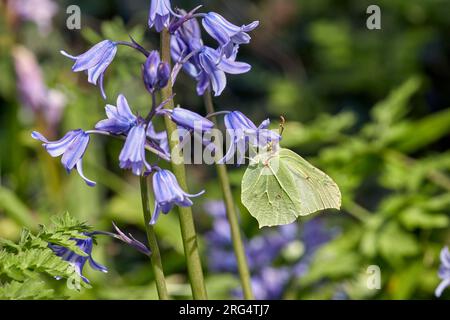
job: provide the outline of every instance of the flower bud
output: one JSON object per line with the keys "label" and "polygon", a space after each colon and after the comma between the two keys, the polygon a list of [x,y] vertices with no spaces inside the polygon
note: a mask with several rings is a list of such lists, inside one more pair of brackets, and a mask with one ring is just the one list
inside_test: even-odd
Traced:
{"label": "flower bud", "polygon": [[161,62],[160,56],[158,51],[152,51],[149,55],[143,67],[143,79],[146,89],[151,93],[155,92],[155,91],[165,87],[169,81],[170,75],[170,69],[169,64],[165,62]]}

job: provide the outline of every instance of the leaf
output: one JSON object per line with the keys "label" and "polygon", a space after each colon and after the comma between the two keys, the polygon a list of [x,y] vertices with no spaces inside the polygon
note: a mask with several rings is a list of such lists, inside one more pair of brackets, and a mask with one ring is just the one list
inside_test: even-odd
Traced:
{"label": "leaf", "polygon": [[6,299],[11,300],[28,300],[32,299],[35,300],[55,298],[54,291],[53,289],[49,289],[44,281],[39,280],[35,279],[28,279],[23,282],[13,281],[9,283],[0,286],[0,300]]}
{"label": "leaf", "polygon": [[428,229],[439,228],[444,228],[448,226],[449,222],[449,218],[444,214],[436,214],[430,213],[425,211],[420,208],[416,208],[412,207],[402,212],[400,216],[400,220],[403,225],[408,229],[412,230],[416,228]]}
{"label": "leaf", "polygon": [[4,187],[0,186],[0,211],[3,210],[13,219],[20,224],[25,226],[31,228],[35,225],[33,216],[32,216],[31,212],[23,202],[18,198],[16,194]]}
{"label": "leaf", "polygon": [[413,256],[419,253],[419,244],[416,239],[413,235],[402,230],[398,224],[394,222],[390,222],[385,228],[381,234],[379,238],[379,246],[381,255],[390,263],[393,265],[399,265],[405,258]]}
{"label": "leaf", "polygon": [[419,77],[413,76],[406,81],[400,86],[392,91],[388,97],[374,106],[371,112],[373,119],[380,124],[384,126],[390,126],[404,117],[409,110],[408,107],[408,102],[411,97],[419,90],[422,81]]}
{"label": "leaf", "polygon": [[260,227],[288,224],[293,222],[300,216],[305,216],[320,210],[331,208],[339,209],[341,204],[341,195],[338,187],[334,181],[324,173],[310,164],[300,156],[290,150],[281,148],[278,152],[274,153],[259,155],[254,158],[251,165],[247,168],[242,181],[242,202],[249,211],[258,221]]}

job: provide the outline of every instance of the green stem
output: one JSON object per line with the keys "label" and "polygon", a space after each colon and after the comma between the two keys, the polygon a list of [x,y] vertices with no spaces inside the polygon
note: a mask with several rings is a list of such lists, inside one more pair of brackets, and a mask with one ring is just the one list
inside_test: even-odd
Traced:
{"label": "green stem", "polygon": [[[198,249],[197,238],[191,207],[178,207],[181,232],[184,248],[186,258],[187,268],[192,290],[193,298],[197,300],[207,300],[206,288],[204,282],[202,266]],[[185,167],[184,163],[176,163],[172,160],[172,169],[181,188],[188,192],[186,177]],[[161,50],[162,60],[170,63],[170,35],[167,30],[163,30],[161,34]],[[165,122],[170,146],[172,153],[172,158],[175,157],[178,142],[171,138],[176,130],[176,125],[166,115]],[[170,81],[167,86],[161,91],[163,101],[172,97],[172,84]],[[173,109],[174,104],[172,100],[164,106],[168,109]]]}
{"label": "green stem", "polygon": [[[223,198],[225,203],[228,222],[229,222],[234,251],[236,256],[241,284],[243,289],[244,298],[247,300],[253,300],[254,296],[252,291],[250,274],[240,231],[238,219],[228,175],[226,165],[222,164],[216,163],[216,168],[223,194]],[[204,103],[208,114],[212,114],[215,113],[211,92],[208,88],[204,95]],[[217,126],[217,120],[214,115],[211,119]]]}
{"label": "green stem", "polygon": [[149,223],[151,219],[151,212],[149,204],[148,189],[148,182],[146,177],[140,177],[140,183],[142,204],[143,208],[144,220],[148,242],[150,248],[152,252],[150,257],[155,279],[158,295],[160,300],[168,300],[169,298],[163,270],[160,252],[155,233],[153,227]]}
{"label": "green stem", "polygon": [[372,216],[373,218],[373,214],[369,212],[369,211],[352,200],[348,199],[343,202],[343,208],[351,215],[355,218],[364,223],[368,221]]}

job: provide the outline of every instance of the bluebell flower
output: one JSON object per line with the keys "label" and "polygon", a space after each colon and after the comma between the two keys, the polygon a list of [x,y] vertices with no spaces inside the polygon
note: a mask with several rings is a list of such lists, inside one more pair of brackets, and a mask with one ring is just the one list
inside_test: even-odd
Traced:
{"label": "bluebell flower", "polygon": [[[194,18],[187,21],[182,24],[171,38],[171,56],[175,62],[180,62],[188,55],[192,56],[182,66],[183,68],[191,77],[196,78],[200,70],[198,70],[199,63],[198,54],[204,45],[202,40],[200,27],[196,19]],[[186,12],[182,11],[180,12],[183,14]]]}
{"label": "bluebell flower", "polygon": [[210,130],[214,127],[214,123],[206,118],[192,111],[179,107],[177,107],[171,110],[165,109],[160,111],[161,114],[168,114],[171,120],[184,129],[204,132]]}
{"label": "bluebell flower", "polygon": [[139,176],[146,172],[151,172],[151,166],[147,163],[146,159],[146,155],[145,148],[147,142],[146,135],[146,125],[142,119],[138,119],[138,124],[132,127],[128,133],[125,143],[123,147],[119,156],[120,166],[123,169],[131,169],[134,174]]}
{"label": "bluebell flower", "polygon": [[95,186],[95,182],[85,177],[82,166],[82,159],[90,140],[89,134],[80,129],[69,131],[62,139],[55,141],[49,141],[41,134],[35,131],[32,133],[32,137],[43,142],[43,146],[52,157],[57,157],[62,155],[61,163],[69,174],[73,168],[76,168],[79,174],[89,186]]}
{"label": "bluebell flower", "polygon": [[190,198],[199,196],[205,192],[203,190],[197,194],[189,194],[182,190],[174,174],[167,170],[159,170],[154,173],[152,181],[153,181],[153,188],[155,200],[155,207],[150,224],[154,226],[161,212],[166,214],[176,205],[183,207],[188,207],[194,205]]}
{"label": "bluebell flower", "polygon": [[203,94],[209,86],[210,82],[215,96],[220,96],[227,84],[226,73],[231,74],[242,74],[248,72],[251,68],[250,64],[235,61],[237,54],[237,46],[234,50],[234,53],[228,58],[221,56],[221,52],[220,49],[213,49],[206,46],[200,51],[199,56],[200,71],[197,77],[198,84],[197,89],[198,94]]}
{"label": "bluebell flower", "polygon": [[441,265],[438,272],[438,275],[441,280],[441,282],[436,289],[435,292],[436,297],[440,297],[446,287],[450,286],[450,253],[448,247],[444,247],[441,251],[440,253],[440,257]]}
{"label": "bluebell flower", "polygon": [[110,40],[103,40],[84,53],[78,56],[73,56],[63,51],[60,52],[64,55],[76,61],[72,68],[72,72],[87,71],[88,75],[88,81],[96,86],[98,81],[103,99],[106,99],[103,83],[104,73],[115,57],[117,50],[117,43]]}
{"label": "bluebell flower", "polygon": [[137,121],[137,117],[132,113],[128,103],[124,95],[120,94],[117,99],[117,107],[112,105],[106,105],[105,109],[106,113],[108,119],[101,120],[94,126],[98,130],[109,132],[115,134],[125,134],[135,125]]}
{"label": "bluebell flower", "polygon": [[170,0],[152,0],[151,2],[148,21],[149,28],[152,28],[154,25],[157,32],[161,32],[165,28],[169,26],[171,14],[172,12]]}
{"label": "bluebell flower", "polygon": [[258,127],[247,117],[240,111],[234,111],[225,115],[224,120],[227,131],[231,138],[231,142],[226,154],[218,163],[225,163],[234,157],[235,151],[239,152],[237,161],[238,165],[243,163],[245,153],[249,145],[254,146],[265,147],[267,144],[272,142],[277,143],[281,140],[281,136],[277,133],[268,129],[270,122],[268,119],[264,120]]}
{"label": "bluebell flower", "polygon": [[82,278],[84,282],[89,283],[89,280],[83,276],[82,272],[85,264],[88,260],[92,268],[99,271],[106,273],[108,271],[106,267],[94,261],[92,257],[93,241],[92,237],[88,234],[84,234],[88,237],[85,239],[71,239],[76,242],[76,246],[84,252],[87,256],[81,256],[67,248],[59,245],[51,244],[47,245],[55,252],[55,254],[71,264],[74,268],[76,273]]}
{"label": "bluebell flower", "polygon": [[[236,61],[238,50],[237,46],[233,47],[232,54],[225,58],[220,48],[216,50],[203,44],[201,37],[200,28],[196,19],[191,19],[183,24],[175,33],[171,39],[171,54],[174,61],[183,62],[183,69],[192,77],[197,80],[197,94],[202,95],[211,85],[216,96],[220,95],[226,86],[226,73],[233,74],[240,74],[248,72],[251,68],[249,64]],[[189,57],[188,61],[182,61],[187,57]]]}
{"label": "bluebell flower", "polygon": [[149,55],[143,67],[143,78],[146,89],[151,93],[157,90],[164,88],[168,83],[170,76],[170,65],[166,62],[162,62],[158,51],[154,50]]}
{"label": "bluebell flower", "polygon": [[248,44],[252,38],[246,33],[255,29],[259,25],[259,21],[254,21],[248,25],[238,26],[235,25],[226,20],[225,18],[218,14],[213,12],[209,12],[204,18],[202,22],[204,28],[214,39],[218,41],[223,52],[227,58],[232,57],[234,49],[235,45]]}
{"label": "bluebell flower", "polygon": [[152,123],[153,122],[150,122],[147,127],[147,136],[150,140],[150,142],[154,141],[155,143],[156,144],[151,144],[160,151],[161,151],[165,154],[170,158],[170,150],[167,132],[165,131],[156,132],[156,131]]}

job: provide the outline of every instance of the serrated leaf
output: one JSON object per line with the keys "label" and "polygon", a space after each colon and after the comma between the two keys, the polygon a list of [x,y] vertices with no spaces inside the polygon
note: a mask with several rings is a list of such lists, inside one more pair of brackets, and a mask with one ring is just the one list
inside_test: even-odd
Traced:
{"label": "serrated leaf", "polygon": [[332,179],[291,150],[282,148],[275,153],[259,155],[253,159],[253,163],[247,168],[242,181],[242,202],[249,211],[258,221],[260,227],[280,225],[292,223],[300,216],[305,216],[323,209],[334,208],[339,209],[341,204],[341,195],[338,187]]}
{"label": "serrated leaf", "polygon": [[31,299],[35,300],[44,299],[55,298],[53,289],[49,289],[44,281],[32,279],[28,279],[23,282],[13,281],[6,284],[0,286],[0,299],[16,300]]}

